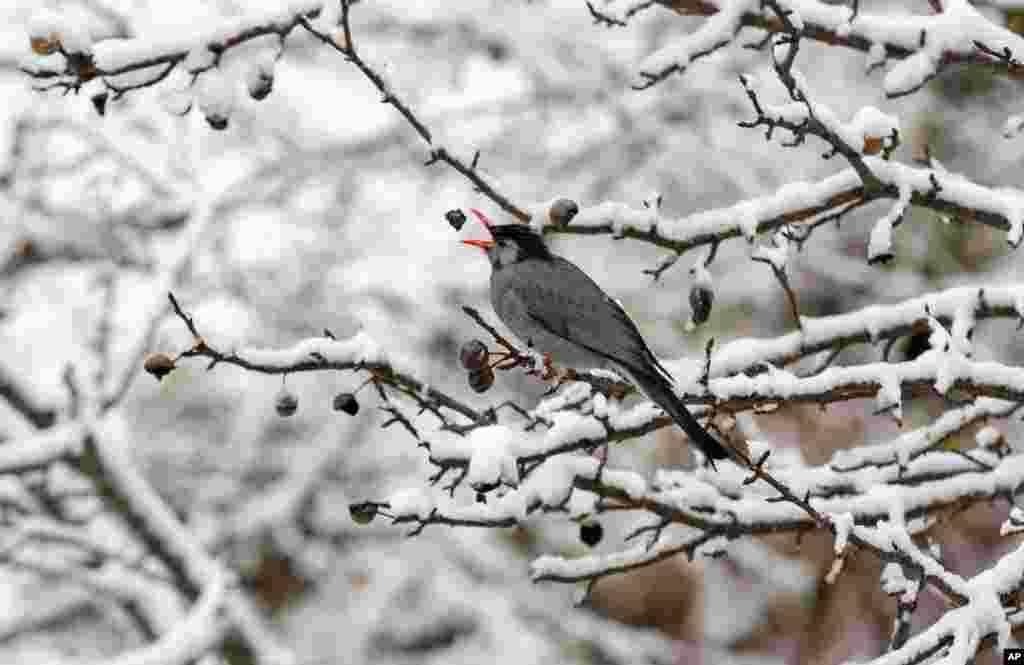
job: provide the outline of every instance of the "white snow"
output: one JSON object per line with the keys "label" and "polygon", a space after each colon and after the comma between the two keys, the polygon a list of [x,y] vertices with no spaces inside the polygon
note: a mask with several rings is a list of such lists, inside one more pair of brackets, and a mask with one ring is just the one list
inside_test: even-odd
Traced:
{"label": "white snow", "polygon": [[395,492],[388,499],[390,513],[395,517],[416,517],[422,519],[426,519],[435,507],[435,501],[428,489],[420,487],[405,488]]}
{"label": "white snow", "polygon": [[469,435],[469,445],[473,448],[466,480],[472,485],[491,485],[501,481],[515,486],[519,482],[518,471],[516,463],[516,445],[523,433],[503,425],[475,428]]}

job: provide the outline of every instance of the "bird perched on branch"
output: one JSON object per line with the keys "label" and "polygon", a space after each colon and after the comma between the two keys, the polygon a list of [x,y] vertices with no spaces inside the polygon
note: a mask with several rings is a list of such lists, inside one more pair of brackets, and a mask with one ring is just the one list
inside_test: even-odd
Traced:
{"label": "bird perched on branch", "polygon": [[529,346],[549,354],[566,366],[580,368],[612,366],[624,371],[643,392],[670,415],[714,466],[714,460],[729,458],[727,450],[700,425],[675,394],[671,376],[653,355],[635,325],[622,308],[576,265],[550,251],[541,237],[523,224],[494,225],[481,211],[473,209],[474,213],[491,233],[493,240],[466,240],[462,243],[484,249],[492,267],[489,295],[496,314],[515,335]]}

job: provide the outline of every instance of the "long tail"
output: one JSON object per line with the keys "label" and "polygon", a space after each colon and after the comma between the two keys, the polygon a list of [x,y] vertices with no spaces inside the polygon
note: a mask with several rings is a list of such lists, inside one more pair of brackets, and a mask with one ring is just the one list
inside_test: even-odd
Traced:
{"label": "long tail", "polygon": [[697,446],[708,458],[713,468],[715,459],[728,459],[730,455],[723,445],[708,433],[689,412],[673,391],[672,386],[668,379],[655,372],[639,372],[635,371],[630,373],[634,380],[649,398],[664,409],[682,429],[686,432],[693,444]]}

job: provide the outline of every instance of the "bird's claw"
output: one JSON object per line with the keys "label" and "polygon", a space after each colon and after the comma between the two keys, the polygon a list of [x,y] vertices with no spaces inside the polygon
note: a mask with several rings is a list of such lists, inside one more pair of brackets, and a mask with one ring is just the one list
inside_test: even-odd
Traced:
{"label": "bird's claw", "polygon": [[546,352],[540,355],[540,362],[538,367],[536,356],[529,357],[529,368],[526,373],[532,376],[537,376],[543,381],[549,381],[557,376],[557,371],[554,366],[550,353]]}

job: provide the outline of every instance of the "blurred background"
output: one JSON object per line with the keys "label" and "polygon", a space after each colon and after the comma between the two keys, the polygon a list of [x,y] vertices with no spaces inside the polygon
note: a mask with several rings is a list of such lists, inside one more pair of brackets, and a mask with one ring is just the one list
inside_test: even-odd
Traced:
{"label": "blurred background", "polygon": [[[45,421],[66,416],[70,398],[63,373],[70,362],[83,377],[98,367],[92,338],[105,302],[113,297],[110,356],[126,359],[154,287],[154,267],[172,252],[196,190],[217,198],[211,226],[176,294],[206,337],[224,350],[247,345],[282,347],[330,328],[339,338],[364,330],[429,382],[482,409],[511,397],[531,408],[544,388],[517,373],[501,374],[493,391],[476,396],[457,364],[458,346],[480,333],[459,306],[476,306],[489,318],[487,261],[458,240],[482,234],[471,222],[458,234],[444,220],[446,210],[476,206],[502,221],[501,212],[443,163],[425,167],[426,146],[355,68],[298,29],[289,38],[268,98],[257,103],[242,93],[226,130],[213,131],[200,110],[174,115],[173,80],[111,100],[101,118],[86,95],[35,92],[16,66],[30,52],[26,24],[41,4],[74,16],[96,37],[162,36],[276,4],[273,0],[7,2],[0,9],[0,363],[0,384],[17,383]],[[303,663],[836,663],[879,656],[890,638],[895,602],[881,591],[875,558],[854,555],[834,586],[823,583],[832,558],[831,536],[783,537],[737,543],[728,558],[687,562],[683,556],[597,583],[590,608],[574,609],[572,587],[530,584],[527,563],[540,553],[583,554],[577,524],[548,515],[504,531],[430,527],[414,538],[380,520],[365,528],[351,523],[348,502],[386,497],[397,488],[423,485],[431,469],[411,438],[372,407],[351,418],[331,410],[331,397],[363,381],[354,374],[308,373],[287,378],[300,403],[296,416],[283,420],[273,409],[281,379],[192,361],[159,383],[140,372],[102,427],[120,440],[167,502],[218,558],[232,566]],[[772,192],[785,183],[817,180],[846,166],[822,159],[823,143],[788,149],[736,124],[753,114],[736,75],[753,72],[765,83],[769,102],[783,99],[765,53],[732,45],[647,91],[632,91],[638,61],[702,21],[654,8],[618,30],[596,25],[578,0],[421,2],[361,1],[352,12],[356,44],[432,130],[468,160],[479,149],[480,167],[517,203],[569,197],[586,206],[609,200],[638,205],[661,194],[663,215],[681,216]],[[829,315],[962,284],[1001,284],[1024,279],[1019,256],[1009,253],[1003,233],[981,225],[937,220],[931,211],[914,210],[896,233],[895,260],[868,267],[865,254],[872,223],[886,208],[870,207],[816,232],[788,268],[804,316]],[[1020,83],[976,69],[950,69],[913,96],[887,101],[881,88],[882,70],[867,75],[865,54],[804,42],[798,62],[816,97],[845,119],[866,104],[900,117],[904,144],[895,157],[909,162],[927,147],[942,164],[985,185],[1020,185],[1024,140],[1001,135],[1007,116],[1024,111]],[[559,235],[550,241],[624,304],[660,357],[700,354],[707,340],[783,334],[793,327],[785,297],[765,264],[751,262],[743,243],[725,243],[712,267],[716,303],[707,325],[689,330],[689,270],[701,252],[687,254],[657,282],[642,273],[665,257],[656,247],[631,241]],[[47,578],[13,564],[0,566],[0,663],[79,663],[103,661],[144,641],[115,604],[68,579]],[[901,430],[865,401],[793,408],[756,419],[766,437],[817,465],[836,450],[886,440]],[[1006,506],[975,506],[934,529],[950,569],[967,576],[990,564],[1010,545],[997,534]],[[611,449],[610,464],[643,471],[688,463],[676,431],[663,432]],[[976,330],[976,356],[1020,365],[1024,347],[1012,343],[1013,321],[985,321]],[[241,86],[245,65],[276,48],[268,37],[226,54],[222,66],[227,85]],[[191,343],[182,321],[168,317],[157,332],[152,350],[181,351]],[[927,13],[927,1],[861,1],[861,12]],[[925,399],[904,410],[905,428],[927,422],[946,407]],[[630,521],[603,518],[609,552],[630,528]],[[0,441],[18,436],[17,418],[0,399]],[[924,593],[915,628],[940,616],[940,601]],[[984,8],[997,24],[1019,21],[1014,10]],[[844,353],[840,365],[879,353],[868,348]],[[895,353],[913,356],[924,347],[901,343]]]}

